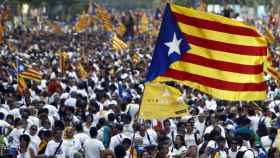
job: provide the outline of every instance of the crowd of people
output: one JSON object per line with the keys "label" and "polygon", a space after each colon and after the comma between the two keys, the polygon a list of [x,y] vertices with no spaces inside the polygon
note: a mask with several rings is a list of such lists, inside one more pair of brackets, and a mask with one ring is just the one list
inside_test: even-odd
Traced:
{"label": "crowd of people", "polygon": [[[95,23],[84,31],[77,34],[71,27],[65,26],[64,33],[55,33],[47,29],[42,29],[33,23],[29,28],[22,24],[6,32],[0,47],[0,133],[0,157],[23,158],[45,157],[78,158],[82,157],[91,158],[207,158],[278,158],[280,154],[280,136],[278,132],[280,125],[280,94],[276,83],[268,75],[268,100],[258,102],[230,102],[218,100],[182,85],[175,85],[187,94],[185,100],[189,107],[190,115],[180,118],[171,118],[163,120],[141,120],[137,118],[146,73],[151,59],[156,37],[151,31],[158,30],[158,25],[152,25],[147,33],[137,34],[138,19],[139,13],[133,11],[126,14],[117,13],[111,15],[121,15],[125,17],[129,14],[132,19],[127,23],[123,22],[127,27],[132,26],[132,30],[128,29],[123,36],[130,48],[119,51],[112,48],[110,39],[111,34],[102,29],[101,23]],[[41,82],[26,80],[27,88],[22,96],[18,91],[17,73],[13,64],[17,61],[24,63],[43,74]],[[276,44],[271,47],[274,64],[279,67],[280,63]],[[66,51],[67,57],[64,73],[60,68],[59,54]],[[83,65],[88,74],[85,78],[81,78],[78,67],[79,63]],[[275,39],[279,40],[279,23],[272,24]],[[149,15],[150,20],[160,19],[159,15]],[[136,53],[139,58],[134,58]]]}

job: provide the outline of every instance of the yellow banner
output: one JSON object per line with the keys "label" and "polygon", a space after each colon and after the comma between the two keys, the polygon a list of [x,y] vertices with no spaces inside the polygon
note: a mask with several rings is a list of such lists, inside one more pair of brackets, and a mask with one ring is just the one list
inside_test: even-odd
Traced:
{"label": "yellow banner", "polygon": [[158,83],[146,83],[139,114],[140,118],[147,119],[162,119],[172,117],[184,116],[188,114],[187,113],[188,105],[184,103],[183,99],[182,98],[183,96],[181,92],[175,88],[164,84]]}

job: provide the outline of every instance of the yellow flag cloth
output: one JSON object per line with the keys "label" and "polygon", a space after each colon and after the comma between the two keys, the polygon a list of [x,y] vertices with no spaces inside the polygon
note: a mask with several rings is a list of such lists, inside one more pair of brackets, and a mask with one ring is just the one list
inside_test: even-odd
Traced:
{"label": "yellow flag cloth", "polygon": [[146,14],[143,14],[142,18],[141,16],[140,27],[140,33],[144,33],[148,31],[148,27],[149,23],[148,16],[147,18]]}
{"label": "yellow flag cloth", "polygon": [[128,46],[126,43],[116,36],[113,36],[112,39],[112,47],[117,50],[125,49],[129,47]]}
{"label": "yellow flag cloth", "polygon": [[25,91],[27,88],[26,82],[25,81],[22,77],[18,77],[18,91],[21,96],[23,96]]}
{"label": "yellow flag cloth", "polygon": [[87,73],[81,63],[79,66],[79,74],[81,79],[83,79],[87,77],[88,73]]}
{"label": "yellow flag cloth", "polygon": [[182,94],[180,91],[173,87],[163,84],[159,83],[155,83],[151,82],[153,83],[146,83],[141,105],[139,114],[140,118],[147,119],[162,119],[172,117],[184,116],[187,115],[187,111],[188,107],[184,102],[182,98]]}

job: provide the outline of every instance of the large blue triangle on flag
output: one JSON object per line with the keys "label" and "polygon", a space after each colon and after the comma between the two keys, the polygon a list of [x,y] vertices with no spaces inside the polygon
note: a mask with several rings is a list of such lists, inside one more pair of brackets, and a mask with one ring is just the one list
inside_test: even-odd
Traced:
{"label": "large blue triangle on flag", "polygon": [[146,78],[146,81],[151,81],[165,72],[174,61],[180,60],[183,55],[186,51],[190,49],[190,47],[187,41],[182,33],[179,28],[175,18],[173,15],[169,4],[167,4],[164,14],[163,19],[160,30],[159,36],[158,36],[153,56],[152,60],[150,65],[148,74]]}

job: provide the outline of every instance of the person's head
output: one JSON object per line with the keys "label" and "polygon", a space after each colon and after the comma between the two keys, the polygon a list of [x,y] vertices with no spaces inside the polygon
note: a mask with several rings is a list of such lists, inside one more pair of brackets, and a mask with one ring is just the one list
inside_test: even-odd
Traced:
{"label": "person's head", "polygon": [[74,131],[73,127],[66,127],[65,130],[65,137],[66,139],[70,139],[74,137]]}
{"label": "person's head", "polygon": [[83,127],[82,123],[79,123],[75,125],[76,132],[78,133],[82,133],[83,131]]}
{"label": "person's head", "polygon": [[177,133],[181,133],[179,134],[184,135],[185,133],[185,127],[186,127],[184,122],[179,122],[177,125]]}
{"label": "person's head", "polygon": [[21,127],[23,124],[22,120],[20,118],[16,118],[14,122],[14,126],[17,127]]}
{"label": "person's head", "polygon": [[198,149],[196,145],[193,145],[189,147],[188,152],[188,156],[191,158],[196,158],[198,153],[197,151]]}
{"label": "person's head", "polygon": [[199,114],[198,117],[198,121],[200,122],[204,122],[205,118],[205,115],[203,114]]}
{"label": "person's head", "polygon": [[30,142],[30,137],[26,134],[22,134],[24,135],[20,135],[19,140],[20,144],[20,148],[27,148]]}
{"label": "person's head", "polygon": [[85,118],[85,121],[89,123],[92,123],[93,122],[93,118],[92,114],[87,114]]}
{"label": "person's head", "polygon": [[218,118],[215,113],[212,113],[210,116],[210,121],[212,125],[216,125],[218,121]]}
{"label": "person's head", "polygon": [[144,136],[146,132],[146,126],[144,124],[140,124],[139,127],[139,131],[141,136]]}
{"label": "person's head", "polygon": [[192,132],[193,130],[193,124],[192,123],[188,121],[186,124],[186,128],[187,132]]}
{"label": "person's head", "polygon": [[113,134],[117,134],[122,133],[123,129],[123,126],[120,124],[116,124],[114,125],[112,131],[113,129],[112,133],[113,131]]}
{"label": "person's head", "polygon": [[276,150],[278,149],[273,147],[269,149],[268,154],[268,158],[279,158],[280,155],[278,150]]}
{"label": "person's head", "polygon": [[238,140],[233,138],[230,143],[230,146],[232,150],[236,151],[238,146]]}
{"label": "person's head", "polygon": [[169,119],[167,119],[163,121],[163,124],[165,131],[169,132],[170,130],[171,123],[170,123]]}
{"label": "person's head", "polygon": [[278,131],[277,130],[277,129],[273,127],[271,128],[270,128],[269,132],[269,136],[271,139],[275,139],[276,136]]}
{"label": "person's head", "polygon": [[117,145],[114,149],[115,154],[116,158],[124,158],[126,155],[126,150],[123,145]]}
{"label": "person's head", "polygon": [[123,141],[122,142],[123,147],[124,145],[125,150],[128,150],[130,148],[132,141],[130,139],[126,138],[125,137]]}
{"label": "person's head", "polygon": [[53,135],[54,139],[56,142],[60,142],[62,138],[63,134],[63,131],[59,128],[57,128],[53,130]]}
{"label": "person's head", "polygon": [[36,134],[38,130],[38,127],[35,125],[31,125],[30,130],[30,132],[29,132],[31,136],[37,135]]}
{"label": "person's head", "polygon": [[1,112],[0,113],[0,120],[4,120],[5,116],[5,114]]}
{"label": "person's head", "polygon": [[177,135],[175,139],[175,146],[182,147],[180,146],[185,145],[184,138],[185,137],[181,135]]}
{"label": "person's head", "polygon": [[158,145],[159,156],[166,157],[164,156],[168,155],[169,151],[169,145],[167,144],[162,144],[164,143]]}
{"label": "person's head", "polygon": [[91,138],[96,138],[98,134],[98,129],[95,127],[91,127],[90,130],[90,134]]}
{"label": "person's head", "polygon": [[116,158],[114,153],[112,152],[114,151],[109,150],[105,150],[102,155],[103,155],[102,158]]}

